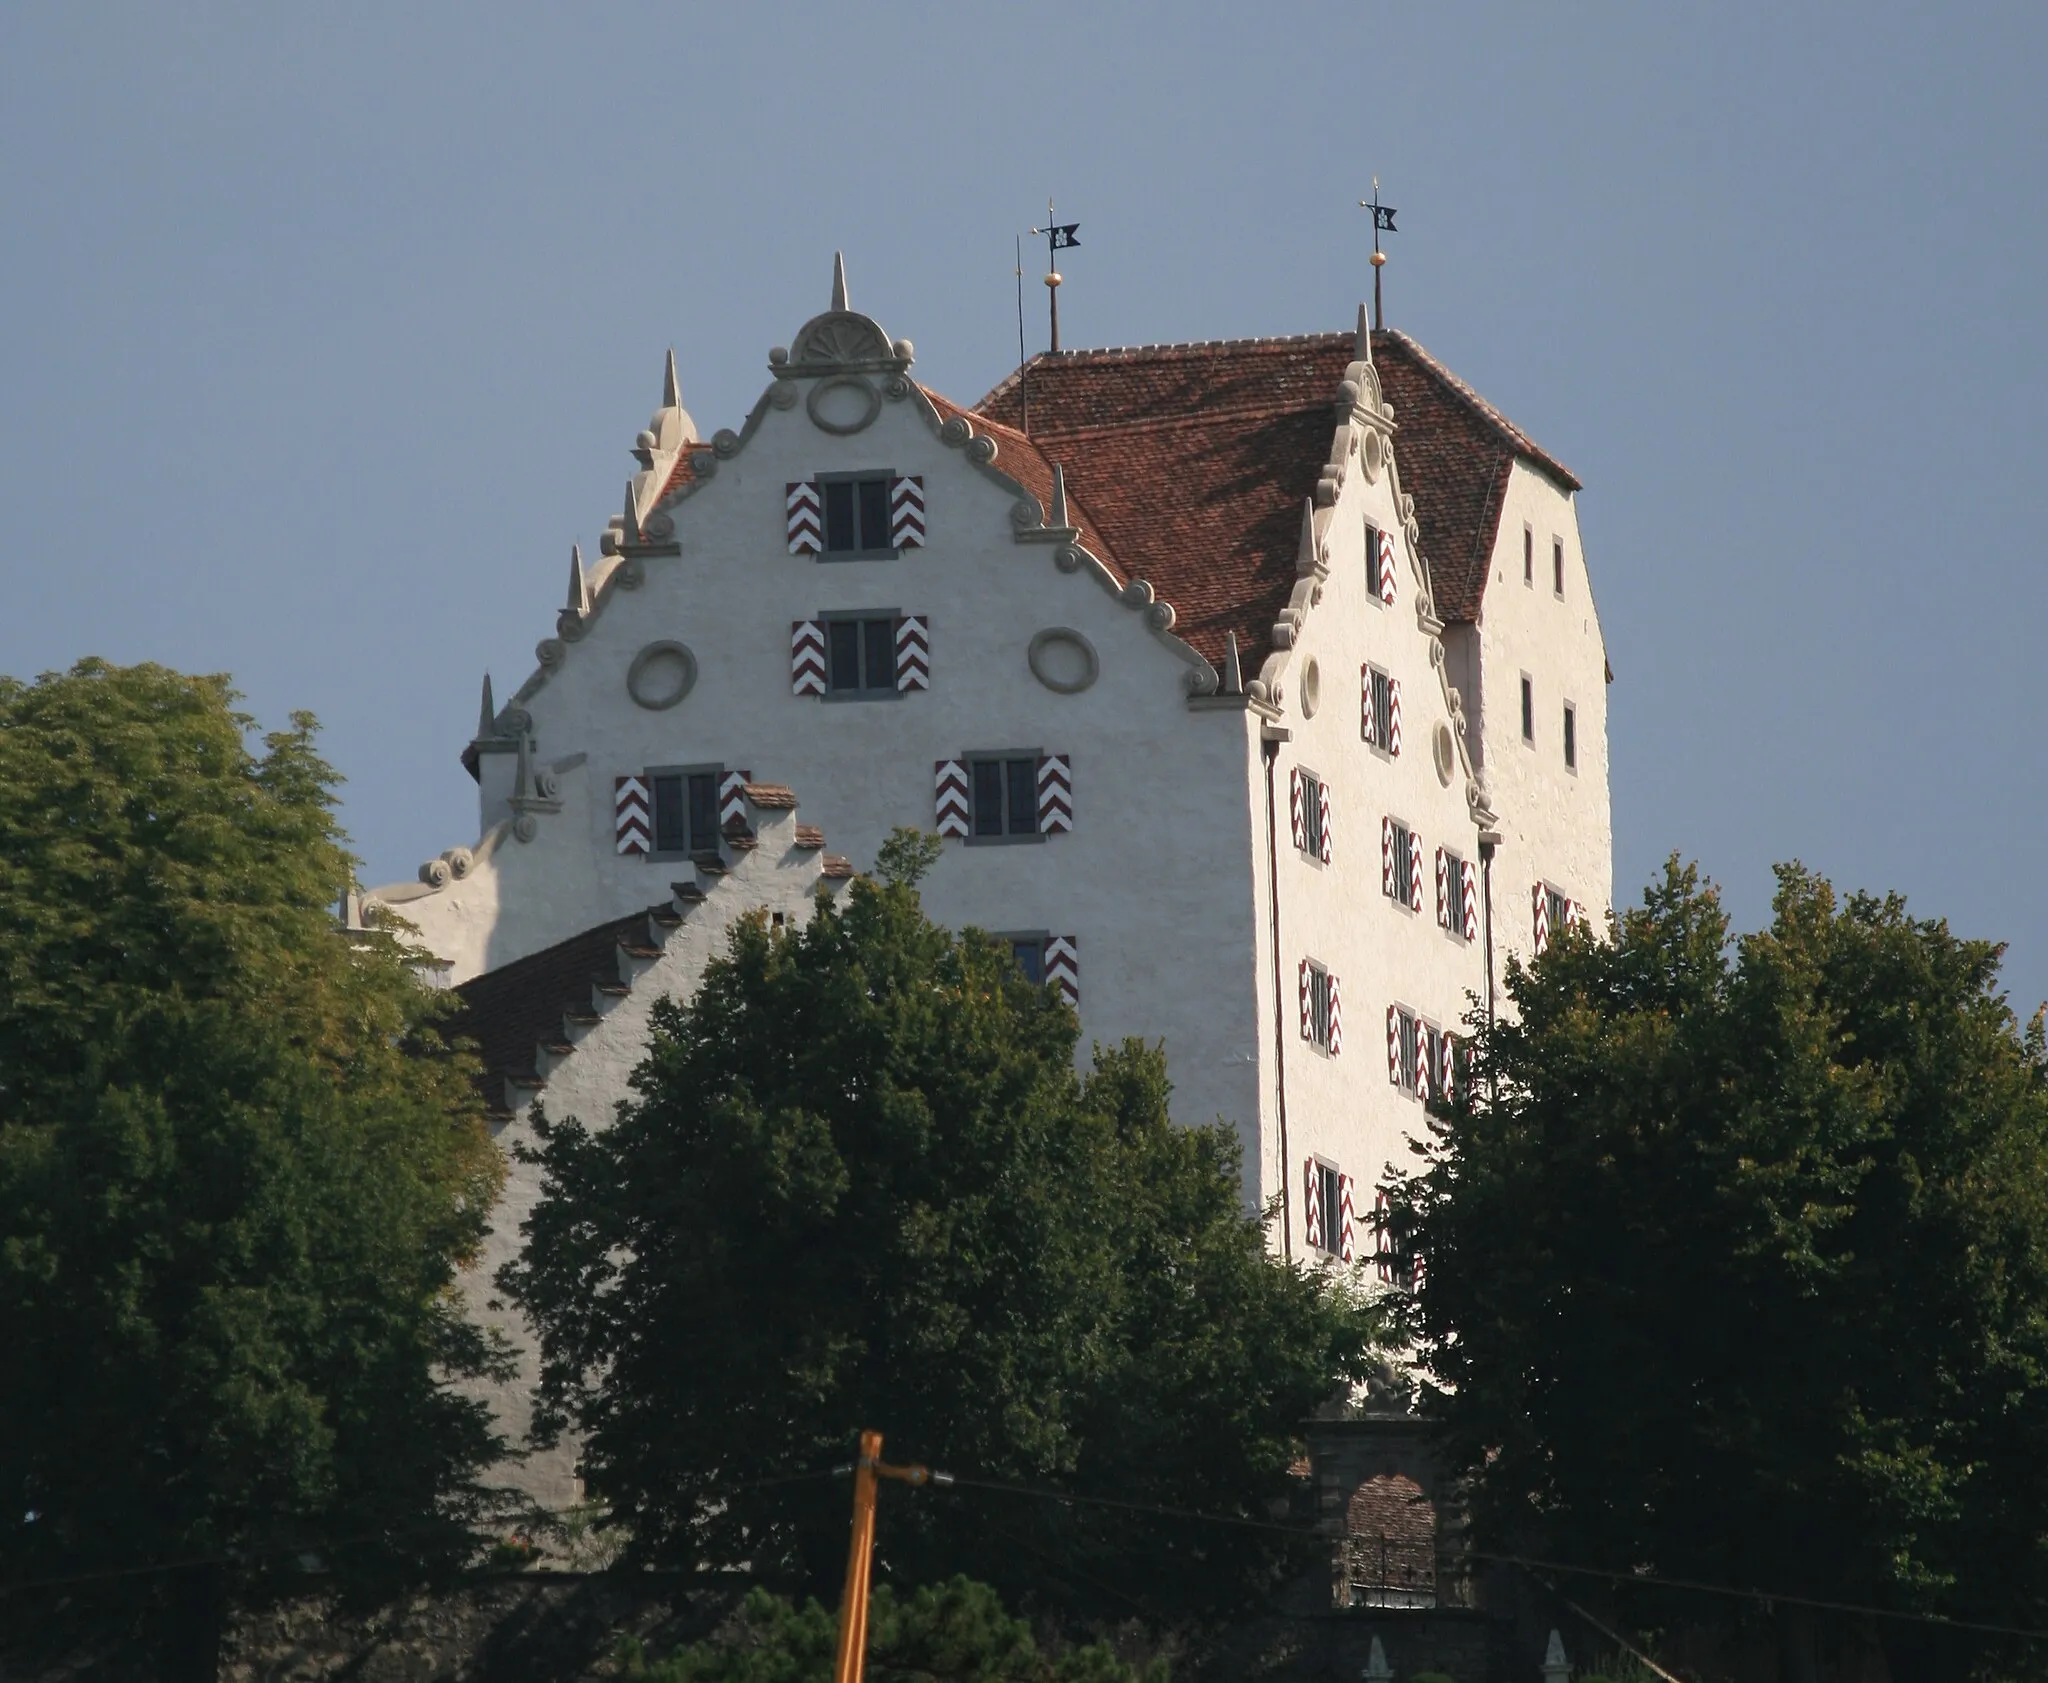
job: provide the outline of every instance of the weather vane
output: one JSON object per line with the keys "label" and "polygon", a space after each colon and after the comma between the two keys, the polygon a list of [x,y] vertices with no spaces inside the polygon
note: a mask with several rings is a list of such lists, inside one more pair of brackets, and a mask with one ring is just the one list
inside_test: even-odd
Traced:
{"label": "weather vane", "polygon": [[1078,223],[1057,226],[1052,220],[1054,213],[1053,200],[1048,197],[1048,225],[1029,229],[1033,235],[1044,235],[1048,242],[1048,271],[1044,279],[1048,289],[1050,318],[1050,350],[1057,353],[1060,349],[1057,298],[1062,279],[1055,266],[1054,253],[1078,246]]}
{"label": "weather vane", "polygon": [[1374,271],[1374,326],[1377,331],[1384,327],[1382,300],[1381,277],[1387,258],[1380,246],[1379,236],[1382,231],[1391,232],[1398,231],[1395,224],[1396,208],[1382,205],[1379,198],[1379,180],[1375,175],[1372,180],[1373,198],[1357,202],[1361,208],[1371,209],[1373,219],[1374,245],[1370,260]]}

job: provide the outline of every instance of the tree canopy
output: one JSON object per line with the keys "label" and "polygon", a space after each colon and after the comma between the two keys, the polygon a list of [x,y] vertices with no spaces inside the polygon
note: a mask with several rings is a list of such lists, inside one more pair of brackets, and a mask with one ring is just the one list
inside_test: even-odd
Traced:
{"label": "tree canopy", "polygon": [[335,776],[314,752],[312,719],[301,714],[253,754],[227,681],[92,661],[30,684],[0,680],[0,1190],[0,1580],[229,1556],[257,1570],[312,1551],[336,1568],[418,1566],[468,1553],[481,1469],[498,1450],[484,1409],[449,1388],[492,1360],[449,1294],[454,1270],[478,1240],[499,1172],[464,1065],[437,1041],[438,996],[415,977],[415,956],[390,938],[343,941],[331,909],[351,870],[332,816]]}
{"label": "tree canopy", "polygon": [[[659,1005],[651,1047],[616,1118],[541,1118],[546,1191],[527,1224],[528,1250],[502,1277],[539,1329],[551,1419],[582,1431],[585,1478],[649,1559],[740,1567],[818,1591],[836,1583],[846,1536],[846,1486],[786,1481],[849,1458],[859,1428],[883,1430],[886,1454],[996,1481],[1051,1483],[1096,1495],[1264,1518],[1288,1493],[1300,1422],[1363,1371],[1374,1323],[1342,1284],[1271,1260],[1259,1218],[1244,1211],[1234,1132],[1170,1124],[1163,1053],[1133,1042],[1098,1052],[1085,1079],[1075,1075],[1076,1017],[1052,989],[1028,984],[1004,945],[927,921],[913,883],[931,855],[901,836],[884,857],[892,881],[857,880],[843,906],[825,898],[801,929],[742,923],[690,1002]],[[999,1586],[1117,1613],[1211,1611],[1265,1584],[1280,1558],[1262,1533],[993,1494],[885,1489],[879,1556],[912,1582],[968,1571]]]}
{"label": "tree canopy", "polygon": [[1900,897],[1846,896],[1798,866],[1781,867],[1771,926],[1734,942],[1716,892],[1675,861],[1605,942],[1569,933],[1530,969],[1509,966],[1512,1015],[1478,1038],[1471,1080],[1434,1125],[1426,1162],[1399,1193],[1395,1220],[1426,1267],[1414,1317],[1451,1454],[1472,1472],[1479,1536],[1551,1559],[2011,1624],[2048,1619],[2048,1070],[2039,1018],[2023,1031],[1998,991],[1999,948],[1909,916]]}

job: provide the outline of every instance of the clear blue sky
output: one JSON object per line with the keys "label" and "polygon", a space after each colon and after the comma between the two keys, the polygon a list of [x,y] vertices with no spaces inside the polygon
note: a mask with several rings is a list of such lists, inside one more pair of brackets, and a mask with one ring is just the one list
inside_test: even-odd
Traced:
{"label": "clear blue sky", "polygon": [[1015,361],[1011,240],[1053,193],[1083,233],[1062,298],[1069,343],[1124,343],[1340,329],[1369,285],[1360,197],[1375,171],[1402,216],[1388,275],[1390,322],[1414,333],[1583,476],[1582,523],[1610,652],[1617,895],[1630,900],[1671,849],[1702,861],[1746,927],[1766,916],[1771,861],[1790,857],[2012,945],[2008,979],[2023,1015],[2048,992],[2039,701],[2048,592],[2037,501],[2048,440],[2037,288],[2048,265],[2048,7],[1125,5],[1015,6],[9,6],[0,17],[0,505],[8,548],[0,670],[26,676],[90,654],[232,673],[264,720],[310,707],[347,782],[345,820],[376,882],[474,834],[473,788],[457,764],[486,666],[509,691],[552,626],[573,536],[589,544],[615,509],[671,343],[700,426],[736,425],[765,382],[765,353],[824,303],[833,248],[846,249],[855,303],[916,342],[924,379],[971,400]]}

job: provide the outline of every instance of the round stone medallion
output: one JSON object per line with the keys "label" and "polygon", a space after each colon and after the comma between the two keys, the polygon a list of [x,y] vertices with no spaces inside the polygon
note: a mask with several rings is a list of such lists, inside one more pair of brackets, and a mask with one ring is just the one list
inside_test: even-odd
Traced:
{"label": "round stone medallion", "polygon": [[1303,669],[1299,702],[1304,718],[1313,718],[1320,707],[1320,669],[1317,661],[1311,657]]}
{"label": "round stone medallion", "polygon": [[1027,650],[1027,660],[1033,675],[1047,688],[1061,694],[1079,693],[1090,687],[1099,675],[1099,659],[1090,641],[1078,631],[1063,627],[1041,629],[1032,639]]}
{"label": "round stone medallion", "polygon": [[691,651],[681,642],[665,640],[651,643],[639,651],[629,667],[626,684],[630,697],[637,705],[650,710],[664,710],[678,704],[691,690],[697,677],[697,663]]}

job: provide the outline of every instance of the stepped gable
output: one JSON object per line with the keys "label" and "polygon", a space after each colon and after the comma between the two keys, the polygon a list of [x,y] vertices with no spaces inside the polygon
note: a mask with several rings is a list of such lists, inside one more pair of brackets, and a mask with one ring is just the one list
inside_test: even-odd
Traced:
{"label": "stepped gable", "polygon": [[[1118,557],[1119,570],[1148,580],[1177,611],[1176,632],[1212,661],[1221,662],[1226,632],[1235,631],[1247,671],[1270,653],[1272,628],[1296,583],[1301,504],[1313,494],[1329,452],[1339,383],[1356,350],[1354,334],[1338,334],[1044,353],[992,390],[968,417],[978,427],[991,420],[1013,430],[1029,415],[1031,450],[1063,465],[1070,497],[1088,510]],[[1440,614],[1451,620],[1476,618],[1509,469],[1519,456],[1573,491],[1578,480],[1406,335],[1379,331],[1372,336],[1375,365],[1397,420],[1396,459],[1402,489],[1413,496]]]}

